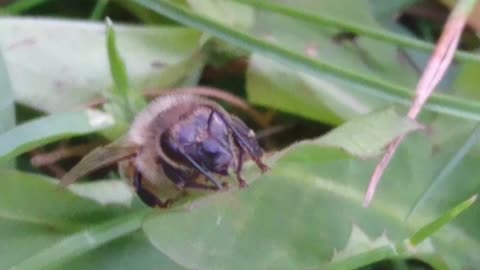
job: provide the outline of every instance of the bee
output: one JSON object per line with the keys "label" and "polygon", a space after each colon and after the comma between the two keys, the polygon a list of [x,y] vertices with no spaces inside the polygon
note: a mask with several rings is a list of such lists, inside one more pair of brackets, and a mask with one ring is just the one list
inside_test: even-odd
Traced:
{"label": "bee", "polygon": [[62,178],[61,183],[66,186],[81,177],[97,169],[118,162],[121,169],[129,179],[140,199],[147,205],[151,207],[167,207],[176,199],[171,195],[185,192],[190,189],[211,190],[220,190],[225,188],[226,184],[219,181],[217,176],[227,176],[232,169],[241,188],[246,187],[246,182],[242,176],[242,166],[249,156],[264,173],[269,168],[262,162],[263,152],[255,137],[255,133],[240,119],[224,110],[221,106],[214,102],[192,94],[180,93],[173,93],[161,96],[152,101],[144,110],[137,115],[128,132],[127,136],[103,147],[98,148],[87,155]]}

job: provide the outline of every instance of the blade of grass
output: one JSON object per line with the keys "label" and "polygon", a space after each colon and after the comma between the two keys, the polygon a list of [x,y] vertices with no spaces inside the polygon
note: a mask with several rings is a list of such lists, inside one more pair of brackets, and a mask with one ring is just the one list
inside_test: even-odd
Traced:
{"label": "blade of grass", "polygon": [[106,26],[107,38],[106,36],[108,57],[109,61],[111,74],[116,86],[112,89],[110,98],[113,104],[118,107],[118,111],[114,111],[122,114],[118,116],[127,121],[131,121],[138,112],[145,106],[145,102],[139,92],[132,91],[129,83],[127,71],[125,63],[120,54],[116,45],[116,36],[113,27],[112,21],[108,18],[106,20]]}
{"label": "blade of grass", "polygon": [[407,215],[406,220],[409,220],[418,209],[422,205],[423,205],[427,198],[431,196],[436,187],[442,184],[445,180],[458,165],[463,159],[473,146],[477,144],[480,138],[480,124],[478,124],[472,132],[469,137],[456,153],[434,178],[433,180],[426,190],[423,192],[412,206]]}
{"label": "blade of grass", "polygon": [[[272,59],[296,69],[301,72],[305,72],[312,75],[327,74],[340,79],[349,81],[371,87],[359,89],[369,95],[379,97],[389,101],[396,102],[401,104],[408,105],[415,94],[407,88],[397,85],[392,84],[386,81],[356,73],[345,69],[341,67],[333,66],[327,63],[313,60],[301,54],[290,51],[247,34],[231,29],[192,12],[184,8],[166,1],[138,0],[133,0],[134,2],[179,22],[205,32],[225,41],[233,44],[244,49],[259,53]],[[480,103],[466,99],[439,94],[433,94],[425,107],[433,111],[442,113],[467,119],[480,120]]]}
{"label": "blade of grass", "polygon": [[450,210],[434,221],[424,226],[410,237],[410,238],[405,241],[408,246],[416,246],[432,235],[437,231],[471,206],[477,199],[478,195],[477,194],[462,202]]}
{"label": "blade of grass", "polygon": [[[416,88],[416,95],[408,112],[407,116],[412,119],[416,119],[418,115],[438,84],[441,80],[446,72],[453,58],[454,53],[457,47],[466,22],[477,0],[460,0],[450,15],[438,42],[434,52],[429,61],[426,68],[419,81]],[[366,192],[363,206],[368,207],[375,193],[377,187],[396,150],[406,136],[404,135],[395,139],[388,147],[386,152],[381,160],[376,167],[373,173]]]}
{"label": "blade of grass", "polygon": [[93,20],[100,20],[109,2],[109,0],[97,0],[95,6],[90,15],[90,19]]}
{"label": "blade of grass", "polygon": [[106,18],[107,36],[107,48],[108,56],[110,64],[110,68],[111,74],[115,84],[115,94],[120,95],[123,97],[126,97],[130,87],[128,80],[126,67],[124,62],[119,53],[118,49],[116,45],[116,36],[113,27],[112,21],[108,18]]}
{"label": "blade of grass", "polygon": [[[232,0],[241,3],[246,4],[259,9],[287,16],[295,19],[313,24],[318,26],[335,28],[355,33],[359,35],[400,46],[411,48],[426,52],[432,52],[434,48],[433,44],[416,39],[401,35],[388,31],[383,31],[379,28],[373,28],[364,26],[360,24],[351,23],[344,20],[339,20],[329,16],[316,14],[303,10],[297,10],[286,5],[278,4],[268,1],[246,0]],[[457,51],[454,56],[458,60],[480,61],[480,56],[465,52]]]}

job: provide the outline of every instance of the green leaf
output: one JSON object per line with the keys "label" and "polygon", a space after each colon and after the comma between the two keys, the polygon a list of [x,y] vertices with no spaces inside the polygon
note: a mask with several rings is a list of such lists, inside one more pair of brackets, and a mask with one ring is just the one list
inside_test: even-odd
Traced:
{"label": "green leaf", "polygon": [[[193,204],[186,210],[148,217],[143,227],[155,247],[179,264],[187,268],[204,269],[263,269],[267,267],[277,269],[334,268],[340,265],[352,265],[361,266],[367,262],[397,258],[398,254],[392,247],[384,244],[402,242],[423,226],[438,216],[437,210],[446,211],[452,207],[441,209],[432,208],[408,223],[403,222],[413,199],[426,189],[436,170],[442,163],[446,156],[431,156],[431,144],[422,134],[411,135],[400,148],[381,185],[378,196],[372,206],[366,209],[361,206],[364,191],[376,161],[356,157],[349,152],[362,157],[377,153],[392,139],[411,130],[416,124],[405,125],[405,120],[387,110],[349,122],[325,137],[296,144],[279,154],[270,157],[271,171],[251,182],[248,189],[213,195]],[[450,267],[457,265],[464,267],[480,264],[477,254],[480,250],[477,231],[463,232],[461,220],[457,220],[445,226],[422,248],[411,250],[402,256],[429,260],[434,257],[436,261],[444,261]],[[386,233],[390,240],[366,245],[362,237],[351,237],[354,225],[369,239],[376,239]],[[374,127],[378,120],[384,125],[403,127],[390,133]],[[336,250],[344,250],[346,246],[353,247],[340,258],[331,263]],[[469,211],[469,220],[478,226],[480,222],[475,217],[476,211]],[[461,198],[463,194],[451,193],[450,198]],[[363,147],[353,147],[349,138],[357,140],[353,145]]]}
{"label": "green leaf", "polygon": [[[348,119],[386,106],[390,102],[364,94],[369,87],[333,77],[328,74],[317,74],[313,76],[254,54],[249,64],[249,69],[247,77],[247,88],[249,100],[257,104],[272,107],[292,113],[331,124],[336,125]],[[303,20],[293,20],[274,14],[260,11],[256,13],[256,19],[259,27],[252,31],[255,36],[259,38],[269,37],[277,45],[295,52],[301,52],[313,60],[326,62],[331,65],[351,70],[358,74],[385,79],[397,85],[413,89],[418,79],[416,71],[411,64],[400,57],[398,48],[394,45],[370,39],[363,36],[342,40],[337,36],[340,30],[334,31],[330,29],[320,28]],[[288,7],[294,4],[298,13],[315,11],[320,16],[333,16],[372,31],[384,31],[369,11],[370,5],[365,1],[355,1],[353,5],[347,1],[322,1],[314,3],[306,1],[298,1],[292,2],[284,0],[282,6]],[[294,30],[295,36],[290,35]]]}
{"label": "green leaf", "polygon": [[[119,215],[122,216],[129,212],[124,209],[102,207],[90,200],[81,198],[64,189],[60,188],[48,178],[37,175],[23,173],[16,171],[0,170],[1,187],[0,192],[0,236],[2,240],[0,244],[0,269],[6,269],[25,261],[33,255],[51,246],[56,242],[61,242],[63,238],[85,228],[106,222]],[[49,259],[54,260],[60,259],[59,254],[55,254]],[[83,237],[83,241],[88,240]]]}
{"label": "green leaf", "polygon": [[79,231],[64,238],[59,241],[17,264],[13,265],[10,269],[40,269],[51,268],[62,264],[78,256],[113,240],[137,231],[141,226],[142,221],[145,215],[145,211],[132,214],[120,216],[111,220]]}
{"label": "green leaf", "polygon": [[[10,85],[10,81],[1,50],[0,52],[0,96],[2,97],[0,100],[0,135],[15,126],[16,119],[15,114],[15,107],[13,93]],[[13,162],[0,162],[0,168],[9,168],[14,167]]]}
{"label": "green leaf", "polygon": [[109,0],[97,0],[95,6],[90,15],[90,19],[95,20],[97,20],[101,18],[109,2]]}
{"label": "green leaf", "polygon": [[[101,23],[39,18],[6,18],[0,18],[0,47],[3,51],[16,101],[46,112],[57,112],[70,110],[101,96],[113,86],[106,49],[105,25]],[[167,88],[179,85],[197,83],[194,77],[203,65],[204,59],[199,50],[201,43],[201,34],[195,30],[177,27],[131,26],[115,25],[115,31],[118,50],[128,68],[131,88],[140,91],[157,88]],[[48,65],[39,65],[39,63],[48,63]]]}
{"label": "green leaf", "polygon": [[0,101],[0,133],[4,132],[15,126],[15,107],[13,93],[11,88],[9,76],[5,64],[2,52],[0,50],[0,96],[2,97]]}
{"label": "green leaf", "polygon": [[[371,9],[382,13],[394,10],[397,14],[400,8],[413,4],[417,0],[406,0],[385,2],[369,1],[362,0],[353,2],[347,0],[343,1],[325,1],[319,2],[283,0],[277,1],[233,0],[234,2],[243,3],[249,6],[254,7],[258,10],[262,10],[292,18],[300,22],[308,23],[315,26],[336,28],[347,32],[351,32],[372,39],[389,43],[407,48],[411,48],[426,52],[433,52],[434,45],[424,41],[387,31],[373,20]],[[456,58],[459,60],[465,60],[480,63],[480,58],[476,55],[460,51],[456,51]],[[370,18],[366,22],[364,18]]]}
{"label": "green leaf", "polygon": [[69,190],[79,196],[93,200],[101,205],[116,205],[131,206],[133,197],[134,196],[133,191],[129,185],[125,181],[121,180],[97,180],[93,182],[74,183],[68,186]]}
{"label": "green leaf", "polygon": [[[155,250],[141,232],[135,232],[140,229],[143,217],[150,210],[143,207],[139,210],[122,207],[106,207],[95,202],[98,198],[92,200],[80,197],[65,189],[60,188],[52,179],[36,175],[12,171],[0,170],[1,187],[0,194],[0,249],[0,269],[130,269],[137,267],[144,269],[164,268],[169,269],[183,269]],[[80,184],[74,185],[77,191],[80,186],[89,185],[82,191],[91,190],[95,186],[104,192],[104,196],[109,197],[119,189],[112,185],[107,189],[101,186],[111,182]]]}
{"label": "green leaf", "polygon": [[422,128],[421,125],[410,119],[399,117],[392,107],[388,109],[381,111],[365,117],[359,117],[354,121],[348,122],[341,126],[333,130],[316,141],[322,145],[336,147],[340,147],[355,156],[363,158],[374,157],[381,154],[383,150],[382,147],[389,144],[393,138],[399,134],[406,134]]}
{"label": "green leaf", "polygon": [[229,1],[201,0],[203,1],[187,0],[189,6],[198,13],[210,18],[216,21],[234,28],[239,29],[249,29],[253,25],[254,21],[254,10],[247,6],[237,3]]}
{"label": "green leaf", "polygon": [[111,116],[99,111],[93,110],[86,110],[84,111],[60,113],[38,118],[20,125],[4,133],[0,134],[0,161],[10,159],[23,153],[43,145],[65,138],[87,134],[103,130],[113,125],[114,121]]}
{"label": "green leaf", "polygon": [[[384,79],[355,72],[345,67],[333,65],[320,59],[312,59],[301,53],[283,47],[243,32],[238,31],[201,16],[169,1],[143,0],[135,0],[135,2],[148,8],[180,22],[201,30],[207,33],[245,49],[261,54],[279,63],[295,69],[299,72],[316,76],[321,76],[328,75],[340,80],[343,80],[363,86],[356,89],[372,97],[381,98],[390,102],[396,102],[404,104],[409,104],[413,96],[413,93],[410,88],[403,85],[393,83]],[[463,118],[480,120],[480,104],[475,101],[439,94],[438,93],[431,96],[425,108],[434,111]]]}
{"label": "green leaf", "polygon": [[322,269],[326,269],[330,270],[337,269],[355,269],[383,260],[394,257],[398,255],[395,249],[395,244],[389,240],[385,234],[382,235],[376,239],[372,239],[354,224],[352,230],[345,248],[339,251],[335,251],[331,262],[326,264]]}
{"label": "green leaf", "polygon": [[475,144],[478,144],[479,139],[480,135],[480,125],[477,125],[465,142],[452,157],[450,161],[440,170],[424,193],[415,201],[407,217],[408,218],[414,215],[419,208],[423,206],[428,199],[434,194],[438,194],[438,190],[442,189],[443,182],[447,180],[449,175],[459,166],[462,161]]}
{"label": "green leaf", "polygon": [[155,269],[182,270],[186,269],[176,264],[163,254],[159,254],[157,250],[149,243],[142,232],[138,232],[111,242],[63,264],[57,269],[69,269],[73,270],[77,269],[81,270],[88,269],[100,269],[104,270]]}

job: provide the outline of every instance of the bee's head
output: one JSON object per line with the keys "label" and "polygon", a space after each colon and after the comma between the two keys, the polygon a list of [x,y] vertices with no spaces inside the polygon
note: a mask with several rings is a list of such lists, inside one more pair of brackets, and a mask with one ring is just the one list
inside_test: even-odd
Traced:
{"label": "bee's head", "polygon": [[172,126],[172,128],[161,136],[161,142],[162,150],[173,160],[180,162],[185,165],[192,166],[192,161],[200,166],[206,171],[224,175],[228,175],[228,169],[232,164],[235,145],[233,143],[229,129],[217,111],[208,107],[200,107],[190,113],[183,116],[179,122]]}

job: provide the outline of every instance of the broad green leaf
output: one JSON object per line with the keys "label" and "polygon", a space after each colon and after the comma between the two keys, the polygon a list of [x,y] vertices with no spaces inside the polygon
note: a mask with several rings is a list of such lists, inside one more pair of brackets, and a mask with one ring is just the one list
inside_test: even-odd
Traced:
{"label": "broad green leaf", "polygon": [[89,269],[116,270],[145,269],[158,269],[179,270],[186,269],[176,264],[167,257],[159,253],[148,241],[142,232],[140,232],[118,239],[65,263],[58,268],[58,270],[67,269],[75,270],[76,269],[82,270]]}
{"label": "broad green leaf", "polygon": [[[0,170],[1,183],[0,194],[0,238],[0,269],[7,269],[25,261],[33,255],[83,228],[108,221],[121,214],[127,214],[126,209],[102,207],[90,200],[81,198],[64,189],[60,188],[48,178],[36,175],[12,171]],[[56,258],[61,254],[55,254],[52,259]]]}
{"label": "broad green leaf", "polygon": [[462,162],[465,157],[475,144],[478,144],[480,136],[480,125],[477,125],[475,129],[473,129],[470,136],[466,139],[464,144],[459,148],[457,152],[453,154],[451,159],[443,167],[437,174],[432,181],[429,186],[424,192],[414,203],[407,217],[408,218],[416,214],[419,208],[425,207],[425,203],[432,195],[437,194],[446,186],[450,184],[445,182],[452,173]]}
{"label": "broad green leaf", "polygon": [[109,115],[99,111],[89,109],[84,111],[60,113],[38,118],[22,124],[6,132],[0,134],[0,161],[9,159],[40,146],[65,138],[87,134],[103,130],[115,124],[113,118]]}
{"label": "broad green leaf", "polygon": [[[395,243],[391,242],[388,238],[386,234],[384,234],[379,237],[375,239],[372,239],[367,235],[359,228],[354,224],[347,243],[344,248],[333,254],[332,262],[342,261],[349,258],[374,249],[389,246],[392,248],[394,248]],[[367,265],[366,263],[362,265]]]}
{"label": "broad green leaf", "polygon": [[390,144],[392,138],[400,134],[406,134],[413,131],[421,129],[421,125],[409,119],[399,117],[392,107],[386,110],[378,112],[367,117],[359,117],[354,121],[349,122],[333,130],[317,140],[319,144],[335,147],[340,147],[355,156],[363,158],[374,157],[381,154],[382,146]]}
{"label": "broad green leaf", "polygon": [[[86,22],[52,19],[12,18],[0,18],[0,47],[4,54],[16,101],[46,112],[56,112],[69,110],[100,96],[114,85],[110,75],[103,23]],[[203,58],[199,50],[201,34],[196,31],[179,27],[165,27],[117,25],[115,29],[119,53],[124,58],[129,74],[131,88],[140,91],[147,89],[171,87],[188,83],[196,82],[196,78],[192,78],[203,65]],[[39,65],[39,63],[48,63],[48,65]]]}
{"label": "broad green leaf", "polygon": [[[247,89],[249,98],[252,102],[286,111],[331,124],[338,124],[357,115],[366,113],[384,106],[388,102],[365,94],[365,86],[360,84],[338,79],[327,74],[312,76],[281,65],[254,54],[250,63],[247,81]],[[325,61],[334,66],[349,69],[358,74],[386,79],[395,84],[413,89],[418,78],[413,67],[407,61],[403,61],[399,56],[398,48],[394,45],[376,41],[361,36],[354,39],[336,40],[336,35],[340,32],[330,29],[320,28],[316,25],[262,11],[256,13],[256,22],[258,26],[252,33],[259,38],[268,37],[277,45],[296,52],[300,52],[318,61]],[[312,14],[326,15],[361,26],[372,31],[383,31],[371,13],[368,1],[355,1],[353,5],[350,1],[322,1],[314,3],[307,1],[290,1],[286,0],[281,2],[284,7],[295,7],[295,10],[308,12]],[[290,35],[295,30],[295,36]]]}
{"label": "broad green leaf", "polygon": [[111,241],[137,231],[140,227],[146,211],[140,211],[129,215],[120,215],[116,218],[105,222],[100,222],[97,224],[80,230],[63,238],[49,246],[40,250],[33,255],[20,262],[13,265],[10,269],[42,269],[55,267],[68,262],[68,261]]}
{"label": "broad green leaf", "polygon": [[[240,31],[227,27],[207,18],[203,17],[188,10],[182,6],[169,1],[147,0],[133,0],[137,3],[180,22],[194,27],[240,47],[241,48],[267,56],[281,64],[287,65],[291,68],[295,68],[297,71],[316,76],[323,76],[327,74],[338,79],[365,86],[357,88],[358,91],[362,91],[370,97],[377,97],[392,102],[396,102],[404,104],[409,104],[414,95],[411,89],[391,82],[385,79],[353,72],[346,67],[331,65],[327,61],[313,60],[306,56],[301,52],[292,51],[272,43],[267,37],[262,39]],[[443,113],[450,115],[467,119],[480,119],[480,103],[473,101],[441,94],[433,94],[426,105],[425,109]],[[471,61],[477,61],[475,56],[469,57],[476,59]]]}
{"label": "broad green leaf", "polygon": [[[146,209],[133,209],[122,207],[106,207],[94,201],[105,201],[98,192],[102,191],[104,197],[113,198],[119,189],[109,182],[78,184],[71,186],[78,192],[81,188],[83,192],[90,190],[94,192],[87,195],[94,200],[79,197],[66,189],[59,188],[58,184],[51,179],[37,175],[23,173],[16,171],[8,171],[2,170],[0,174],[1,183],[0,196],[0,251],[0,269],[131,269],[137,267],[144,269],[183,269],[163,255],[158,253],[141,232],[134,233],[140,228],[144,215],[150,210]],[[92,190],[96,186],[99,190]],[[110,189],[105,188],[110,185]]]}
{"label": "broad green leaf", "polygon": [[202,0],[203,1],[187,0],[190,7],[197,12],[214,20],[222,23],[234,28],[239,29],[247,29],[251,27],[253,23],[254,19],[254,13],[253,9],[247,6],[230,1]]}
{"label": "broad green leaf", "polygon": [[[153,216],[147,219],[143,227],[153,244],[163,253],[179,264],[187,268],[206,269],[300,269],[326,267],[330,266],[336,250],[343,250],[347,246],[361,245],[362,241],[348,243],[354,225],[370,239],[376,239],[386,233],[390,242],[395,243],[402,241],[452,208],[458,203],[443,204],[441,208],[431,208],[406,223],[404,220],[412,203],[428,186],[436,171],[448,157],[440,153],[433,155],[431,145],[423,134],[411,135],[401,147],[385,176],[373,205],[367,209],[362,207],[363,194],[376,160],[359,159],[348,152],[350,148],[349,136],[358,140],[357,145],[371,146],[353,151],[356,155],[365,156],[377,152],[394,137],[408,131],[409,124],[391,134],[374,128],[372,124],[388,114],[388,110],[349,123],[330,134],[329,145],[322,143],[322,138],[297,144],[270,159],[271,171],[250,183],[249,188],[241,191],[215,195],[191,206],[188,211]],[[464,222],[461,218],[468,218],[471,225],[480,223],[475,217],[480,208],[476,204],[459,219],[444,227],[429,240],[425,248],[410,250],[408,256],[428,260],[435,256],[435,261],[443,261],[453,270],[456,266],[472,267],[480,263],[477,255],[480,250],[479,234],[475,231],[464,231]],[[363,251],[367,252],[362,260],[373,262],[380,258],[394,258],[399,255],[388,246],[364,245]],[[392,126],[403,126],[402,119],[391,114],[381,121],[390,120]],[[451,200],[465,199],[465,193],[450,193]],[[462,179],[455,184],[467,188],[472,179]],[[359,254],[352,252],[341,260],[350,260]],[[351,133],[356,126],[356,137]],[[471,171],[475,176],[479,173]],[[383,245],[387,241],[379,241]]]}

